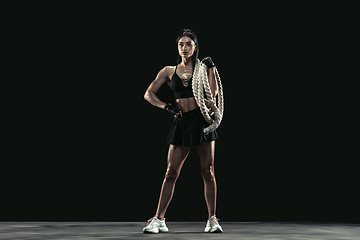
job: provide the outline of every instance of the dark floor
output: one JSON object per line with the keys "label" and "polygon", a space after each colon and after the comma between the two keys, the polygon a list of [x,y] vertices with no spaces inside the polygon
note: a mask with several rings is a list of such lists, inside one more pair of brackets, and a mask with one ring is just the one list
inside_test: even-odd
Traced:
{"label": "dark floor", "polygon": [[250,223],[240,222],[221,222],[224,233],[214,234],[204,233],[205,222],[167,222],[170,231],[169,233],[149,234],[143,234],[142,229],[146,224],[142,222],[0,222],[0,239],[48,239],[82,239],[86,240],[93,239],[170,239],[174,240],[179,239],[259,239],[263,240],[272,239],[284,239],[288,240],[295,239],[320,239],[333,240],[360,239],[360,224],[330,223],[274,223],[254,222]]}

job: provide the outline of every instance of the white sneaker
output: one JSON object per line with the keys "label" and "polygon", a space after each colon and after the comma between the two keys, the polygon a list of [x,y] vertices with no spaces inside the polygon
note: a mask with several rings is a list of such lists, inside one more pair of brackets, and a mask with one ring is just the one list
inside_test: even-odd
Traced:
{"label": "white sneaker", "polygon": [[147,226],[143,228],[143,233],[155,233],[164,232],[168,232],[169,230],[166,225],[165,220],[165,219],[161,221],[155,217],[154,217],[149,220]]}
{"label": "white sneaker", "polygon": [[216,233],[222,233],[223,231],[222,227],[221,227],[218,222],[219,218],[218,220],[215,216],[212,216],[207,222],[206,226],[204,230],[205,232]]}

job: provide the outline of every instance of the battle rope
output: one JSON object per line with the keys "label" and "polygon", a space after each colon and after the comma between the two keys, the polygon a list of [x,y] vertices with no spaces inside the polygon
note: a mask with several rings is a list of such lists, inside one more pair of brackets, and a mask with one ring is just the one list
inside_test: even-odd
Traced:
{"label": "battle rope", "polygon": [[[193,93],[196,101],[200,108],[202,114],[205,120],[211,125],[204,129],[204,133],[207,134],[214,131],[219,126],[223,116],[224,105],[223,94],[223,90],[219,74],[217,69],[215,66],[215,78],[217,82],[218,86],[218,101],[212,97],[211,91],[208,80],[207,73],[207,66],[198,59],[195,65],[193,78],[192,85]],[[215,119],[212,119],[210,115],[211,111],[206,105],[205,99],[206,101],[207,99],[209,107],[210,106],[214,105],[215,111],[214,110]],[[205,96],[203,95],[205,90]]]}

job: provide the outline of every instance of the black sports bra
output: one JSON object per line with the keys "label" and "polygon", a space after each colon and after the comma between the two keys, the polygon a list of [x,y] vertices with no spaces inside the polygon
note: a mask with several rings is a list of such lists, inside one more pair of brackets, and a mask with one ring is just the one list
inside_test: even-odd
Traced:
{"label": "black sports bra", "polygon": [[175,71],[171,79],[170,86],[174,94],[175,99],[185,98],[194,97],[192,89],[192,76],[189,80],[183,79],[181,79],[176,72],[177,67],[176,65]]}

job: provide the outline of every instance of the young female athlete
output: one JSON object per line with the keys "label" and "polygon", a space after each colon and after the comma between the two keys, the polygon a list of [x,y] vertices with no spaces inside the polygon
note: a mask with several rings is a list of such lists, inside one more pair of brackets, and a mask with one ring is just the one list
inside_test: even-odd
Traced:
{"label": "young female athlete", "polygon": [[[202,177],[204,182],[204,192],[208,210],[208,220],[205,228],[205,232],[223,232],[222,227],[220,226],[216,217],[216,199],[217,189],[214,170],[215,141],[218,136],[216,130],[209,129],[209,120],[204,119],[203,113],[204,105],[202,110],[198,103],[197,99],[204,99],[203,95],[205,90],[193,91],[194,83],[195,69],[200,69],[199,65],[204,64],[204,74],[207,74],[208,88],[208,94],[213,101],[205,100],[206,104],[210,109],[210,113],[218,110],[216,106],[213,102],[217,95],[219,90],[219,81],[215,80],[218,75],[215,65],[209,56],[201,62],[198,60],[199,44],[196,35],[191,29],[184,29],[179,34],[177,40],[179,57],[177,66],[166,66],[159,72],[156,78],[150,85],[146,91],[144,98],[150,103],[155,106],[168,111],[174,115],[174,121],[167,140],[169,147],[167,161],[167,168],[161,191],[157,209],[155,216],[148,221],[148,225],[142,229],[144,233],[149,233],[168,232],[169,230],[166,225],[164,216],[168,206],[172,198],[176,181],[179,176],[183,164],[189,153],[192,146],[196,146],[200,160]],[[176,106],[162,102],[156,95],[158,91],[163,84],[168,84],[173,92],[176,102]],[[201,95],[200,98],[193,95]],[[222,98],[222,88],[220,88],[221,92]],[[208,128],[205,132],[204,128]]]}

